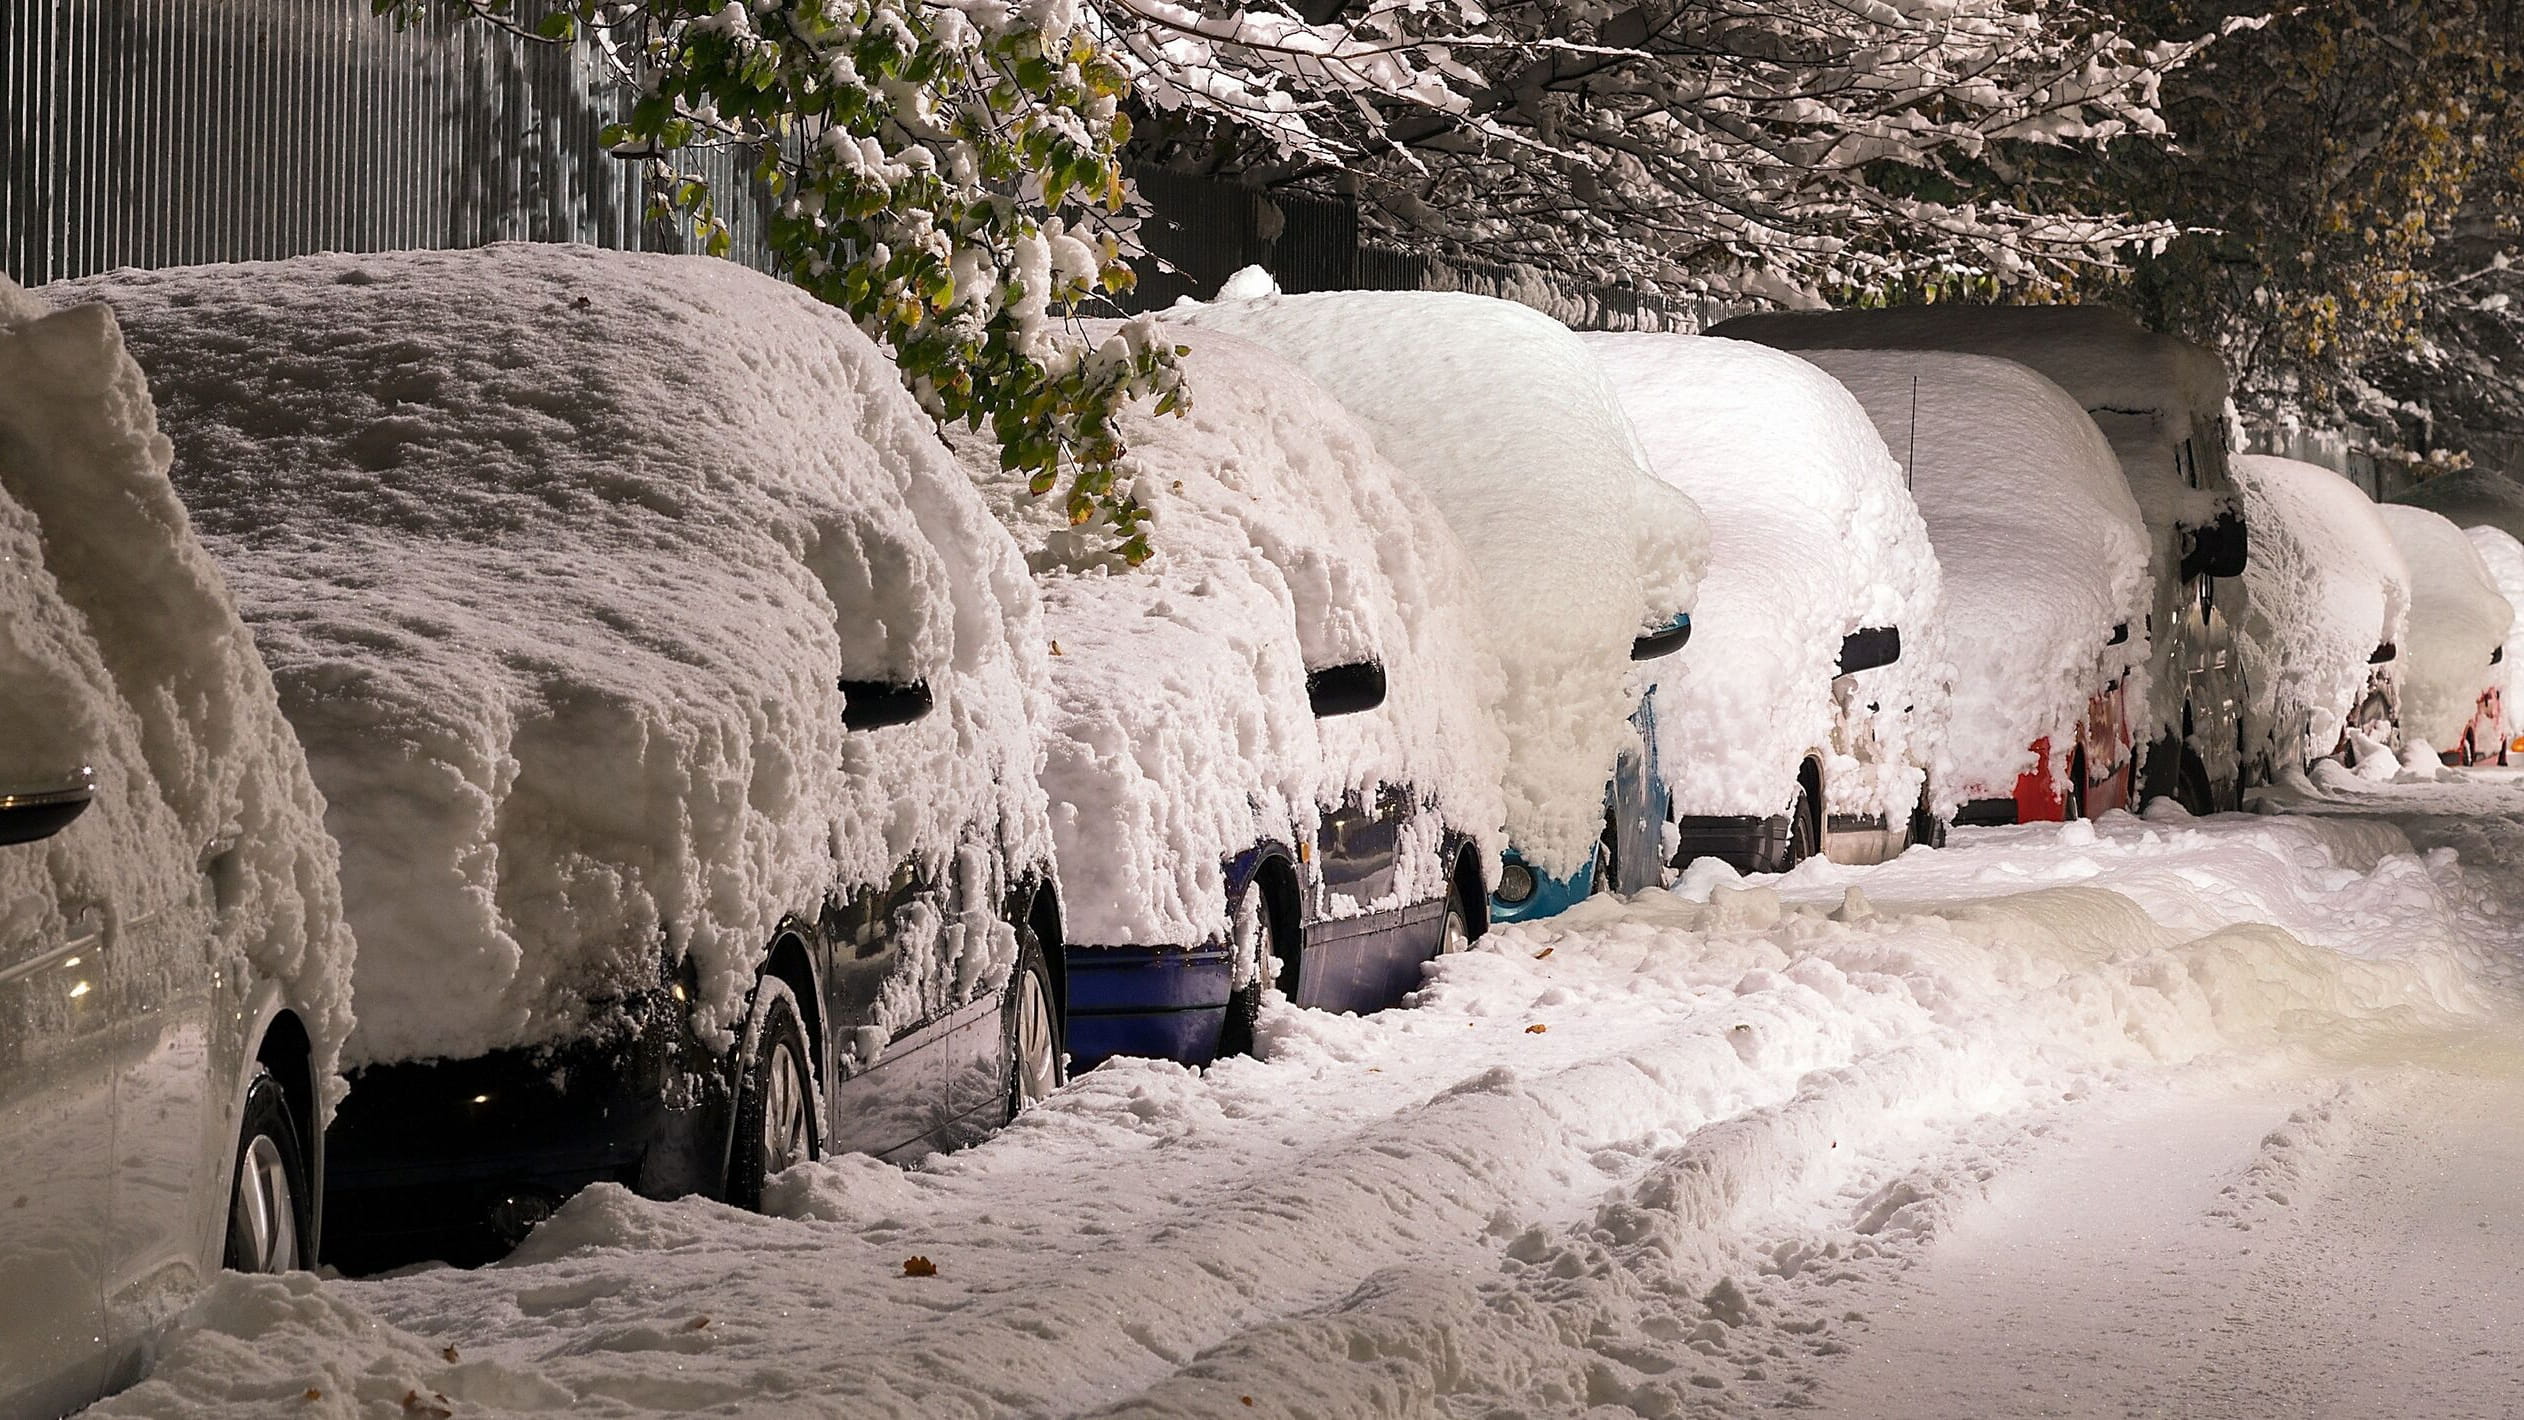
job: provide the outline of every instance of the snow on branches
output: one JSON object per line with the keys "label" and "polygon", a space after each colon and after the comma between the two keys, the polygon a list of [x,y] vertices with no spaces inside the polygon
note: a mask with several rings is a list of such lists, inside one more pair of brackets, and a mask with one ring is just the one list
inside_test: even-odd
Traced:
{"label": "snow on branches", "polygon": [[1145,394],[1169,409],[1180,396],[1173,349],[1136,321],[1093,347],[1066,316],[1084,302],[1132,283],[1116,221],[1127,202],[1116,152],[1130,135],[1120,104],[1129,76],[1105,57],[1071,0],[560,0],[530,24],[505,0],[371,0],[379,11],[413,21],[435,5],[536,39],[595,43],[631,91],[630,113],[603,136],[618,155],[644,157],[651,167],[652,217],[688,222],[715,255],[731,244],[708,179],[684,158],[703,146],[739,150],[776,204],[765,234],[773,259],[792,280],[851,316],[893,353],[910,388],[933,418],[992,430],[1008,468],[1025,471],[1038,496],[1067,483],[1066,508],[1072,522],[1109,517],[1131,562],[1149,554],[1140,507],[1117,476],[1120,406]]}
{"label": "snow on branches", "polygon": [[2034,283],[2173,235],[2168,225],[1994,195],[2009,145],[2101,147],[2127,135],[2159,141],[2158,82],[2203,42],[2140,46],[2083,0],[1650,0],[1609,6],[1572,0],[1349,0],[1301,16],[1270,5],[1213,15],[1170,0],[1093,0],[1107,51],[1130,68],[1140,98],[1188,125],[1203,165],[1239,168],[1262,185],[1355,185],[1385,237],[1405,245],[1662,289],[1780,294],[1821,289],[1873,292],[1955,277]]}

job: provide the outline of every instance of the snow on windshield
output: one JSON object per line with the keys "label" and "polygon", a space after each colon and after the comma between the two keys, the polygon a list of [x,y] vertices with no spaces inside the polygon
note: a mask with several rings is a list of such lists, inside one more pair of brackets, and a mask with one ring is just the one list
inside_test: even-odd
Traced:
{"label": "snow on windshield", "polygon": [[[1946,642],[1956,673],[1945,748],[1960,798],[2009,795],[2018,776],[2035,765],[2035,741],[2070,744],[2093,696],[2117,677],[2133,677],[2132,697],[2145,696],[2146,610],[2152,593],[2146,529],[2111,448],[2075,400],[2047,378],[2013,361],[1932,351],[1814,350],[1803,356],[1837,379],[1864,407],[1894,458],[1902,463],[1943,572]],[[2071,761],[2064,753],[2052,761],[2063,783]],[[2116,629],[2127,626],[2128,641],[2111,646]]]}
{"label": "snow on windshield", "polygon": [[2243,455],[2233,466],[2251,532],[2251,558],[2244,572],[2246,614],[2238,627],[2251,716],[2274,735],[2280,758],[2312,759],[2332,752],[2366,688],[2378,643],[2400,644],[2408,629],[2411,575],[2376,504],[2342,475],[2310,463],[2264,455]]}
{"label": "snow on windshield", "polygon": [[[11,932],[61,931],[71,901],[109,902],[122,923],[193,909],[210,853],[219,893],[210,944],[223,973],[242,980],[241,964],[281,984],[309,1035],[327,1113],[338,1096],[337,1063],[352,1026],[349,980],[355,948],[344,919],[336,847],[323,828],[324,804],[230,595],[166,478],[170,456],[143,373],[126,352],[114,315],[56,288],[37,298],[0,275],[0,569],[0,751],[0,791],[44,787],[66,767],[92,766],[97,800],[77,825],[39,846],[0,851],[0,925]],[[190,935],[117,931],[116,974],[135,984],[152,978],[145,952],[175,936],[174,950],[201,950]]]}
{"label": "snow on windshield", "polygon": [[[1099,944],[1196,942],[1226,930],[1223,861],[1261,841],[1312,843],[1321,806],[1386,785],[1408,786],[1452,828],[1477,835],[1486,863],[1500,850],[1502,739],[1492,717],[1498,661],[1474,623],[1472,574],[1464,553],[1419,486],[1388,464],[1365,429],[1295,366],[1231,335],[1185,329],[1188,411],[1178,419],[1138,406],[1125,416],[1126,479],[1151,516],[1153,558],[1136,570],[1120,565],[1108,525],[1072,526],[1058,502],[1029,495],[1023,476],[1002,471],[995,442],[958,431],[952,441],[990,504],[1015,531],[1042,588],[1053,692],[1045,765],[1071,940]],[[1307,671],[1371,659],[1385,666],[1389,697],[1379,709],[1316,721],[1306,696]],[[1441,896],[1445,885],[1403,872],[1392,888],[1413,902]],[[1401,857],[1406,871],[1436,861],[1433,843]]]}
{"label": "snow on windshield", "polygon": [[1500,717],[1508,738],[1506,821],[1513,844],[1546,872],[1568,876],[1587,861],[1602,827],[1605,790],[1637,696],[1626,655],[1633,637],[1690,606],[1707,553],[1707,528],[1677,500],[1660,500],[1652,518],[1635,514],[1646,499],[1638,444],[1601,372],[1576,336],[1537,312],[1502,301],[1457,293],[1345,292],[1183,304],[1167,313],[1168,322],[1229,331],[1291,358],[1360,418],[1391,461],[1416,479],[1468,551],[1475,574],[1480,631],[1503,665]]}
{"label": "snow on windshield", "polygon": [[[1711,525],[1711,552],[1692,644],[1656,666],[1660,760],[1679,814],[1770,816],[1791,802],[1803,758],[1820,752],[1831,813],[1907,815],[1918,799],[1944,713],[1945,653],[1937,561],[1901,474],[1865,413],[1836,382],[1795,356],[1740,341],[1665,334],[1594,334],[1584,342],[1603,365],[1661,480],[1692,495]],[[1863,627],[1899,627],[1903,641],[1900,661],[1862,674],[1846,734],[1833,688],[1844,636]],[[1875,747],[1861,758],[1849,741],[1862,735]]]}
{"label": "snow on windshield", "polygon": [[2412,577],[2409,632],[2401,653],[2401,727],[2405,740],[2422,741],[2436,750],[2450,751],[2458,744],[2483,689],[2504,680],[2503,667],[2491,665],[2491,657],[2502,645],[2515,616],[2471,540],[2449,520],[2421,509],[2386,503],[2378,509]]}
{"label": "snow on windshield", "polygon": [[[782,913],[816,913],[829,891],[885,880],[906,857],[940,867],[973,846],[1022,866],[1049,853],[1028,715],[1045,654],[1025,568],[880,352],[844,318],[791,287],[722,261],[516,244],[469,252],[314,257],[278,263],[115,274],[70,288],[114,303],[160,392],[179,488],[236,590],[328,799],[361,952],[356,977],[359,1059],[466,1055],[566,1034],[595,999],[658,984],[665,961],[692,956],[701,980],[695,1020],[706,1038],[727,1039]],[[938,709],[914,724],[854,733],[844,729],[842,679],[928,682]],[[1011,934],[978,919],[940,924],[933,970],[987,976],[1014,958]]]}

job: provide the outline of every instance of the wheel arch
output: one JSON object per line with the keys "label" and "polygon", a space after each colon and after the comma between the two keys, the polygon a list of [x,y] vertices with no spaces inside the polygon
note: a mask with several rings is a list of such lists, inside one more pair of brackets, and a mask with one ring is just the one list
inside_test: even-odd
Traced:
{"label": "wheel arch", "polygon": [[[757,978],[777,978],[787,985],[796,1001],[814,1067],[820,1077],[827,1067],[828,1055],[823,1006],[804,925],[793,919],[784,922],[776,934]],[[734,1064],[740,1074],[747,1067],[739,1057]]]}
{"label": "wheel arch", "polygon": [[1467,937],[1475,941],[1485,935],[1490,926],[1489,894],[1476,846],[1467,840],[1456,848],[1450,880],[1466,918],[1465,927]]}

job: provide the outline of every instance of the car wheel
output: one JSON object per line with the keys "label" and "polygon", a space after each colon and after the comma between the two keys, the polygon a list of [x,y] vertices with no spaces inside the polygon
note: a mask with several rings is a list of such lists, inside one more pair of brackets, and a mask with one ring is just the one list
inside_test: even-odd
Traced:
{"label": "car wheel", "polygon": [[1048,1097],[1065,1082],[1065,1058],[1061,1025],[1043,952],[1031,931],[1020,931],[1020,953],[1003,1012],[1003,1055],[1009,1081],[1008,1119],[1013,1120],[1028,1107]]}
{"label": "car wheel", "polygon": [[1931,807],[1929,786],[1923,784],[1920,797],[1911,814],[1909,840],[1911,844],[1939,848],[1946,847],[1948,839],[1948,824],[1936,817]]}
{"label": "car wheel", "polygon": [[1277,940],[1273,911],[1259,881],[1246,886],[1247,896],[1232,913],[1231,929],[1237,934],[1236,957],[1254,963],[1253,979],[1234,989],[1228,1001],[1216,1057],[1254,1054],[1263,989],[1279,969],[1271,946]]}
{"label": "car wheel", "polygon": [[2204,816],[2217,812],[2215,789],[2205,767],[2196,754],[2185,750],[2180,768],[2176,798],[2185,810],[2196,816]]}
{"label": "car wheel", "polygon": [[759,1212],[766,1180],[788,1167],[820,1156],[820,1131],[815,1108],[812,1061],[795,996],[784,980],[766,975],[757,986],[753,1016],[746,1037],[749,1047],[737,1101],[735,1140],[729,1167],[727,1198],[734,1205]]}
{"label": "car wheel", "polygon": [[1462,887],[1459,880],[1449,887],[1445,899],[1438,949],[1440,955],[1453,955],[1469,950],[1472,940],[1468,927],[1468,915],[1464,904]]}
{"label": "car wheel", "polygon": [[1789,810],[1788,832],[1777,871],[1789,871],[1816,854],[1819,848],[1815,827],[1816,815],[1813,797],[1808,787],[1801,783]]}
{"label": "car wheel", "polygon": [[224,1265],[234,1271],[275,1274],[308,1266],[310,1200],[300,1139],[285,1090],[268,1070],[259,1067],[247,1091],[232,1187]]}
{"label": "car wheel", "polygon": [[2088,767],[2081,752],[2072,760],[2063,808],[2065,821],[2083,820],[2089,818],[2088,790]]}

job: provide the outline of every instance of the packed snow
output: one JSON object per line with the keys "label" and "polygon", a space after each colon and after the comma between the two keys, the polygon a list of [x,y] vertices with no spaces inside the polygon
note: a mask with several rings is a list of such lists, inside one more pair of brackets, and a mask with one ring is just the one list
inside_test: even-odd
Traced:
{"label": "packed snow", "polygon": [[2504,680],[2504,669],[2492,663],[2516,616],[2471,540],[2455,525],[2433,512],[2387,503],[2378,509],[2412,577],[2408,636],[2397,663],[2401,668],[2401,727],[2406,741],[2449,752],[2459,744],[2483,691]]}
{"label": "packed snow", "polygon": [[2493,680],[2501,689],[2511,734],[2519,714],[2524,714],[2524,543],[2497,527],[2472,525],[2464,530],[2515,616],[2503,643],[2502,677]]}
{"label": "packed snow", "polygon": [[1602,826],[1605,791],[1636,700],[1627,654],[1631,639],[1689,609],[1707,555],[1707,528],[1679,499],[1655,498],[1652,518],[1634,512],[1652,497],[1639,445],[1602,373],[1576,335],[1536,312],[1499,300],[1456,293],[1372,292],[1279,296],[1258,272],[1209,305],[1181,303],[1166,317],[1172,326],[1216,329],[1249,339],[1300,365],[1359,418],[1391,461],[1418,481],[1469,553],[1476,578],[1478,624],[1501,662],[1500,717],[1509,743],[1505,785],[1507,834],[1521,853],[1547,873],[1569,877],[1587,862]]}
{"label": "packed snow", "polygon": [[[876,347],[842,316],[787,285],[721,261],[535,245],[115,274],[54,289],[55,301],[109,300],[158,392],[180,492],[236,591],[328,801],[360,954],[354,980],[360,1061],[471,1054],[565,1035],[598,999],[656,983],[672,960],[698,964],[697,1028],[729,1040],[776,922],[916,858],[934,866],[1040,863],[1051,845],[1029,720],[1043,697],[1045,647],[1023,562]],[[933,973],[986,981],[1015,957],[991,884],[969,881],[962,918],[932,924]],[[928,682],[938,709],[916,723],[856,733],[844,729],[842,679]],[[875,1026],[902,1026],[924,1003],[887,998]]]}
{"label": "packed snow", "polygon": [[[2518,1024],[2518,908],[2506,862],[2524,848],[2524,787],[2510,781],[2317,789],[2299,778],[2290,801],[2307,816],[2139,817],[1956,833],[1955,846],[1864,869],[1816,861],[1783,878],[1592,902],[1436,962],[1416,1006],[1358,1019],[1266,1006],[1262,1057],[1196,1071],[1124,1060],[1086,1075],[988,1143],[907,1171],[856,1157],[803,1166],[775,1181],[772,1218],[596,1187],[570,1203],[503,1266],[360,1281],[228,1277],[170,1345],[152,1380],[99,1408],[107,1416],[586,1413],[625,1416],[671,1410],[916,1416],[1731,1415],[1791,1405],[1882,1415],[1867,1388],[1958,1387],[1979,1400],[1894,1413],[2053,1414],[2059,1369],[2015,1364],[2013,1349],[2084,1337],[2063,1361],[2095,1414],[2167,1363],[2078,1328],[2168,1274],[2118,1268],[2132,1247],[2173,1258],[2240,1236],[2267,1253],[2341,1225],[2325,1180],[2386,1118],[2497,1104],[2498,1065],[2461,1052]],[[2078,1298],[2037,1335],[1959,1334],[1937,1323],[1990,1309],[1948,1268],[2027,1191],[2044,1201],[1997,1301]],[[2287,1330],[2233,1334],[2226,1276],[2212,1272],[2157,1297],[2162,1323],[2199,1346],[2284,1346]],[[2492,1411],[2512,1392],[2506,1360],[2417,1344],[2418,1383]],[[2442,1320],[2436,1308],[2366,1317],[2349,1338],[2379,1372]],[[2470,1240],[2513,1172],[2482,1176],[2483,1200],[2428,1226]],[[2048,1193],[2058,1160],[2116,1180],[2112,1194]],[[2490,1283],[2524,1257],[2524,1238],[2501,1229],[2473,1274]],[[2126,1223],[2077,1274],[2097,1212]]]}
{"label": "packed snow", "polygon": [[[214,968],[230,981],[275,980],[310,1037],[313,1071],[327,1117],[339,1096],[338,1064],[351,1028],[352,932],[344,925],[338,854],[323,826],[325,807],[228,590],[167,479],[171,453],[147,384],[110,310],[53,293],[50,302],[0,276],[0,683],[0,792],[59,787],[65,770],[93,769],[95,804],[78,823],[36,847],[0,852],[0,930],[11,942],[69,939],[67,917],[76,902],[112,905],[116,987],[141,1002],[158,973],[190,981],[198,972],[150,962],[148,951],[211,952]],[[140,930],[160,914],[186,925],[175,931]]]}
{"label": "packed snow", "polygon": [[[1710,525],[1709,569],[1702,579],[1693,642],[1649,671],[1656,686],[1659,759],[1677,814],[1768,816],[1784,811],[1797,794],[1799,768],[1810,754],[1822,764],[1827,813],[1908,819],[1935,762],[1950,680],[1936,556],[1896,464],[1862,408],[1833,380],[1794,356],[1738,341],[1668,334],[1587,335],[1659,477],[1693,497]],[[1843,637],[1870,626],[1900,628],[1902,657],[1837,686]]]}
{"label": "packed snow", "polygon": [[[1953,703],[1944,732],[1948,798],[2005,797],[2036,763],[2035,743],[2072,744],[2093,697],[2119,678],[2143,704],[2148,664],[2146,613],[2153,594],[2147,531],[2111,448],[2076,401],[2039,373],[2011,361],[1931,351],[1812,350],[1801,353],[1855,395],[1903,470],[1943,572],[1945,640],[1954,668]],[[2063,785],[2072,760],[2063,753],[2051,761]],[[2130,633],[2121,645],[2110,644],[2121,626]]]}
{"label": "packed snow", "polygon": [[2245,454],[2234,459],[2233,471],[2252,532],[2252,557],[2244,573],[2246,612],[2238,626],[2251,732],[2270,741],[2277,762],[2306,762],[2334,752],[2377,671],[2371,659],[2383,643],[2399,648],[2409,630],[2411,574],[2378,507],[2355,485],[2331,470],[2291,459]]}
{"label": "packed snow", "polygon": [[[1042,591],[1052,688],[1045,765],[1069,940],[1093,944],[1194,943],[1227,931],[1223,863],[1256,843],[1313,844],[1321,810],[1388,784],[1413,789],[1429,839],[1404,856],[1391,890],[1410,902],[1442,896],[1445,883],[1417,880],[1410,870],[1433,864],[1440,825],[1475,835],[1486,863],[1500,852],[1502,741],[1492,713],[1498,662],[1472,620],[1472,575],[1464,553],[1417,484],[1387,464],[1368,432],[1296,367],[1230,335],[1182,330],[1189,411],[1179,418],[1137,407],[1124,418],[1125,476],[1151,518],[1152,559],[1136,569],[1120,565],[1108,527],[1072,524],[1056,502],[1030,495],[1023,475],[1002,471],[995,441],[957,431],[953,442],[994,511],[1015,530]],[[1389,698],[1376,710],[1317,721],[1308,707],[1307,672],[1368,659],[1384,664]]]}

